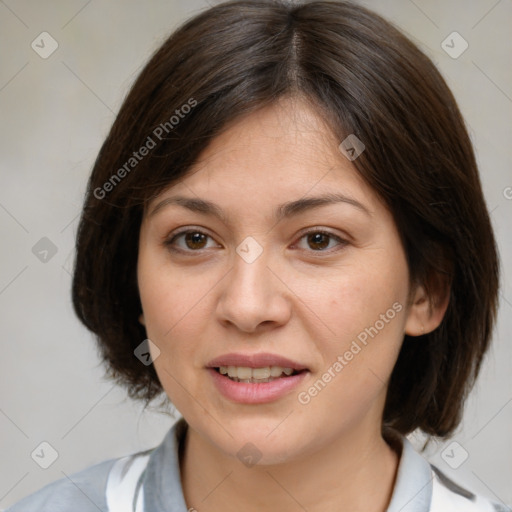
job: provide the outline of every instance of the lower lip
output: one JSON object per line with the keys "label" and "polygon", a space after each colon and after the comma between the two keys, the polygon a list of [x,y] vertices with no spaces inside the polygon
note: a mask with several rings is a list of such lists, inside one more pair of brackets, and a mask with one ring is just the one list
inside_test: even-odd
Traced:
{"label": "lower lip", "polygon": [[237,403],[254,404],[258,404],[272,402],[282,397],[298,386],[303,380],[308,372],[304,371],[293,376],[283,377],[277,379],[270,382],[258,383],[250,383],[236,382],[221,374],[212,368],[207,368],[217,388],[223,396]]}

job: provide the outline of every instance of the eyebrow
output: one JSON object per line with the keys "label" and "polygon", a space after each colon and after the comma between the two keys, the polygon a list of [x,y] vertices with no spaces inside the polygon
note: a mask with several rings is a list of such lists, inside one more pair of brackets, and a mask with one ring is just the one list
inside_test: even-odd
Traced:
{"label": "eyebrow", "polygon": [[[371,217],[372,215],[368,208],[356,200],[352,198],[339,193],[330,193],[321,196],[301,198],[297,200],[283,203],[276,208],[274,212],[274,219],[277,221],[297,215],[309,210],[336,203],[343,203],[351,205]],[[147,217],[152,217],[158,212],[168,205],[179,205],[194,212],[209,215],[216,217],[225,223],[229,223],[228,218],[221,208],[216,204],[210,201],[204,199],[179,196],[180,195],[166,198],[161,201],[153,208]]]}

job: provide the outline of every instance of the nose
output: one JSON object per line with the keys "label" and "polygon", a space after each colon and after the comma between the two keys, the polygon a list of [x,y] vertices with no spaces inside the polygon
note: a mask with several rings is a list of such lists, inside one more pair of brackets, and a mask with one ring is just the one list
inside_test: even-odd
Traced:
{"label": "nose", "polygon": [[236,254],[231,272],[227,275],[218,301],[217,312],[219,320],[226,325],[234,325],[241,331],[249,333],[263,331],[276,328],[287,323],[291,315],[291,292],[280,275],[272,267],[277,265],[269,265],[269,259],[265,250],[256,260],[249,262]]}

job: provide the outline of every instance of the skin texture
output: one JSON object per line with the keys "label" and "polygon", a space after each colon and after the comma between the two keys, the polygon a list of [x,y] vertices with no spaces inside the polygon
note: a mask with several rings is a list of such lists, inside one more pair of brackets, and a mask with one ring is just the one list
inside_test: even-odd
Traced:
{"label": "skin texture", "polygon": [[[227,224],[214,217],[189,211],[178,205],[166,205],[154,215],[145,214],[139,237],[138,281],[147,335],[161,352],[153,363],[166,393],[190,426],[181,463],[181,476],[187,505],[200,511],[277,510],[339,511],[341,502],[344,510],[384,511],[390,500],[399,457],[381,437],[381,420],[388,382],[405,334],[418,335],[438,327],[447,304],[431,309],[421,286],[411,291],[405,254],[392,215],[338,149],[339,142],[307,103],[290,97],[238,120],[213,140],[184,179],[161,193],[149,206],[148,213],[160,200],[177,194],[214,201],[230,219]],[[219,394],[205,365],[213,358],[230,352],[279,354],[304,364],[310,370],[300,387],[274,402],[263,404],[237,404]],[[374,325],[397,302],[403,307],[307,405],[297,401],[298,392],[305,391],[327,371],[364,329]],[[271,214],[283,202],[335,192],[343,193],[364,205],[369,214],[347,203],[336,203],[307,211],[276,223]],[[254,238],[264,250],[253,263],[246,263],[235,250],[248,235]],[[183,226],[209,235],[199,241],[181,236],[173,244],[184,252],[173,254],[165,244]],[[237,452],[249,441],[262,453],[257,465],[247,468],[237,457]],[[314,238],[318,230],[331,231],[332,237]]]}

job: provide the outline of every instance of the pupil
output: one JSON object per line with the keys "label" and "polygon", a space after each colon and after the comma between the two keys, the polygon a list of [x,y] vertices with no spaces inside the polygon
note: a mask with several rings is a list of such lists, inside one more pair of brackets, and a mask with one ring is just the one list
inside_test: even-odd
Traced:
{"label": "pupil", "polygon": [[[205,235],[195,232],[197,233],[188,233],[186,236],[187,244],[190,248],[199,248],[195,245],[197,244],[201,244],[201,241],[205,241],[203,240],[205,236]],[[188,243],[191,242],[192,246],[193,247]]]}

